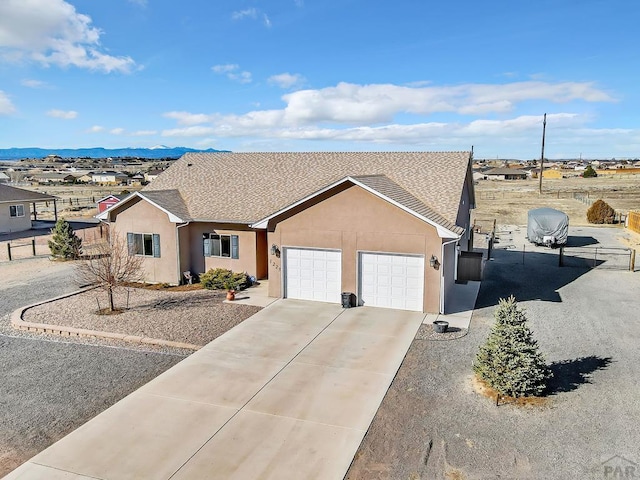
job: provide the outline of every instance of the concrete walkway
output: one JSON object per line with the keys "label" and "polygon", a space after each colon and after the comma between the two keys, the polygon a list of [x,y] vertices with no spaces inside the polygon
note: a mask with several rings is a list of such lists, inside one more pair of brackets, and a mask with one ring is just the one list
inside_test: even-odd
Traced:
{"label": "concrete walkway", "polygon": [[469,328],[471,319],[480,288],[481,282],[477,281],[470,281],[465,284],[455,284],[452,293],[453,300],[450,305],[450,312],[446,314],[427,314],[424,319],[423,323],[430,324],[437,320],[447,321],[450,327],[465,329]]}
{"label": "concrete walkway", "polygon": [[362,307],[342,310],[339,305],[281,299],[240,324],[27,462],[9,475],[7,479],[78,479],[87,478],[114,479],[285,479],[342,479],[346,472],[424,317],[421,313]]}

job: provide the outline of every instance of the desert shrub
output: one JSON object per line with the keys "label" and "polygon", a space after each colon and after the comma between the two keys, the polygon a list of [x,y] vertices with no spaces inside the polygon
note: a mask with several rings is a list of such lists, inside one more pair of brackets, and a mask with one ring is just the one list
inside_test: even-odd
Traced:
{"label": "desert shrub", "polygon": [[597,173],[593,168],[591,165],[588,165],[584,171],[583,173],[583,177],[586,178],[593,178],[597,177]]}
{"label": "desert shrub", "polygon": [[610,224],[614,223],[615,216],[615,212],[613,208],[601,199],[599,199],[591,205],[587,212],[587,219],[589,223],[598,224]]}
{"label": "desert shrub", "polygon": [[249,284],[249,276],[245,273],[237,273],[227,269],[221,268],[215,268],[199,275],[203,288],[212,290],[219,289],[236,290],[246,288]]}
{"label": "desert shrub", "polygon": [[495,322],[485,344],[481,346],[473,364],[473,369],[477,376],[498,392],[498,395],[514,397],[535,396],[542,394],[546,388],[546,382],[551,376],[551,372],[538,348],[537,342],[527,324],[527,319],[523,310],[518,307],[516,299],[512,296],[507,299],[501,299],[495,313]]}

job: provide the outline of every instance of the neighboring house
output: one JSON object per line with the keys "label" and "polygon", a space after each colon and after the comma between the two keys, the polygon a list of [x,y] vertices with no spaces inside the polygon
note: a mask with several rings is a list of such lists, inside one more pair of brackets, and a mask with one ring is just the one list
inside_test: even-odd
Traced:
{"label": "neighboring house", "polygon": [[137,173],[133,175],[133,176],[129,178],[128,185],[133,186],[141,186],[144,181],[145,183],[145,176],[140,173]]}
{"label": "neighboring house", "polygon": [[127,184],[129,176],[121,172],[109,171],[102,171],[104,172],[92,173],[92,182],[97,184],[110,185],[114,185]]}
{"label": "neighboring house", "polygon": [[[31,213],[33,212],[34,219],[37,219],[36,203],[53,202],[54,210],[54,215],[57,221],[56,200],[58,198],[53,196],[0,184],[0,233],[7,233],[28,230],[32,227],[31,220]],[[33,204],[33,210],[30,209]]]}
{"label": "neighboring house", "polygon": [[500,168],[495,168],[487,171],[482,174],[487,178],[491,180],[522,180],[526,179],[528,175],[526,171],[523,170],[505,167]]}
{"label": "neighboring house", "polygon": [[46,172],[32,175],[32,180],[37,182],[41,184],[62,183],[73,183],[77,177],[69,173],[59,172]]}
{"label": "neighboring house", "polygon": [[452,300],[459,252],[469,251],[471,243],[470,211],[476,204],[468,152],[420,153],[189,153],[177,161],[144,190],[134,193],[97,216],[112,225],[116,233],[126,239],[132,252],[145,257],[146,281],[179,284],[185,271],[200,273],[217,266],[247,273],[259,279],[269,279],[269,296],[340,302],[342,291],[354,292],[359,304],[431,312],[446,312]]}
{"label": "neighboring house", "polygon": [[92,178],[93,173],[91,172],[73,172],[73,176],[74,176],[76,182],[83,183],[87,183],[92,182]]}
{"label": "neighboring house", "polygon": [[559,179],[563,178],[563,174],[561,170],[555,169],[546,169],[544,170],[543,171],[543,178],[548,179]]}
{"label": "neighboring house", "polygon": [[120,201],[128,195],[126,194],[124,195],[108,195],[100,199],[96,202],[99,213],[103,212]]}
{"label": "neighboring house", "polygon": [[150,170],[144,174],[144,177],[147,182],[150,182],[159,176],[163,171],[164,170],[158,169],[154,169]]}
{"label": "neighboring house", "polygon": [[0,183],[6,183],[10,182],[10,176],[5,173],[0,171]]}

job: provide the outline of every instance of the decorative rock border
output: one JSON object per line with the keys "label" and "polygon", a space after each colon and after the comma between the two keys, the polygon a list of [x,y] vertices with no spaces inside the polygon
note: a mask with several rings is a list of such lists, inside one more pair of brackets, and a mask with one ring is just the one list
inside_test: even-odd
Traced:
{"label": "decorative rock border", "polygon": [[203,346],[186,343],[118,333],[108,332],[64,326],[49,324],[27,322],[22,319],[25,311],[31,308],[58,300],[76,295],[97,287],[93,287],[84,288],[77,291],[25,306],[16,310],[11,314],[10,319],[12,326],[17,329],[34,332],[54,334],[62,336],[93,337],[137,343],[193,350],[199,350]]}

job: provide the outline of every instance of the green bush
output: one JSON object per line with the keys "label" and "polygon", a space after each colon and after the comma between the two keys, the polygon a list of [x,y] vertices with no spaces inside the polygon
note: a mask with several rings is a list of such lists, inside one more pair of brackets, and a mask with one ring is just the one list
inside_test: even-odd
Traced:
{"label": "green bush", "polygon": [[203,288],[213,290],[219,289],[236,290],[241,290],[245,288],[249,285],[249,276],[245,273],[235,273],[230,270],[222,268],[216,268],[199,275]]}
{"label": "green bush", "polygon": [[598,224],[613,224],[615,217],[615,210],[603,200],[600,199],[594,202],[587,212],[587,219],[589,223]]}
{"label": "green bush", "polygon": [[552,375],[550,369],[546,364],[531,331],[527,325],[527,319],[524,311],[519,308],[515,299],[512,295],[508,300],[501,299],[495,313],[495,323],[492,328],[485,344],[480,348],[473,365],[473,369],[477,376],[498,392],[499,396],[507,395],[513,397],[534,396],[541,395],[545,390],[547,381]]}
{"label": "green bush", "polygon": [[596,171],[595,171],[591,165],[588,165],[584,171],[582,176],[585,178],[594,178],[598,176]]}

